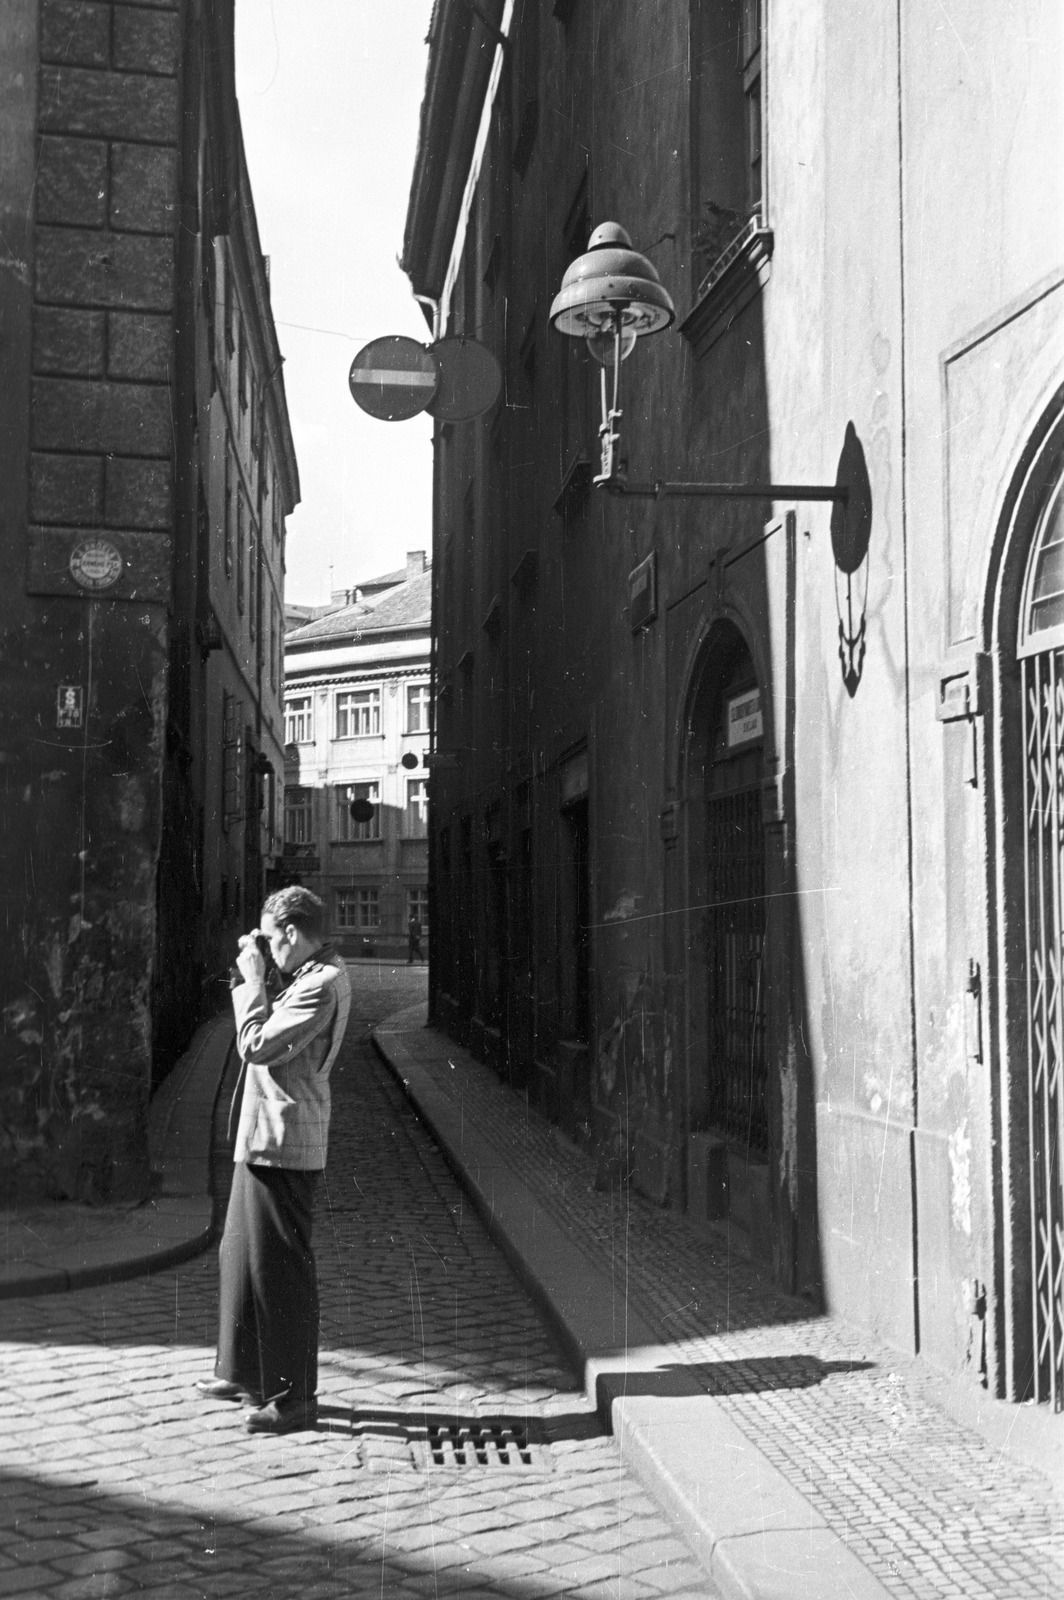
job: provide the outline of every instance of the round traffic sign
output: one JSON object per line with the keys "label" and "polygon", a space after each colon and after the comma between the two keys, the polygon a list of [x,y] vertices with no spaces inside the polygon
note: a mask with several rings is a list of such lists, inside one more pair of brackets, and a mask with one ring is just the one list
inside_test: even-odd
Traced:
{"label": "round traffic sign", "polygon": [[372,802],[365,798],[359,797],[350,802],[349,811],[351,817],[356,823],[365,824],[372,821],[375,813],[375,808]]}
{"label": "round traffic sign", "polygon": [[493,405],[501,389],[502,377],[500,366],[495,356],[485,345],[474,339],[459,337],[450,337],[436,342],[430,348],[440,373],[439,389],[428,407],[431,416],[442,422],[459,422],[473,419],[483,414]]}
{"label": "round traffic sign", "polygon": [[369,414],[380,420],[407,420],[428,408],[439,388],[439,371],[432,354],[414,339],[402,336],[386,336],[373,341],[358,352],[352,363],[349,374],[349,386],[356,403]]}

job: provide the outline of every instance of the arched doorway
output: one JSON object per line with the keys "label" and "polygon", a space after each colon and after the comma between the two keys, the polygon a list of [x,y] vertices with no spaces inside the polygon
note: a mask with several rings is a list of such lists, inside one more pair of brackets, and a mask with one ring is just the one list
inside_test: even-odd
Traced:
{"label": "arched doorway", "polygon": [[1015,476],[1003,522],[1002,559],[993,630],[997,716],[990,758],[997,766],[994,794],[996,871],[990,884],[997,908],[997,967],[994,1069],[990,1085],[994,1117],[994,1184],[1000,1293],[996,1317],[999,1392],[1013,1400],[1033,1399],[1064,1412],[1064,391],[1028,446]]}
{"label": "arched doorway", "polygon": [[689,1210],[712,1219],[727,1217],[747,1231],[752,1248],[770,1255],[769,1130],[766,1036],[765,936],[766,926],[766,855],[763,817],[764,707],[753,656],[739,629],[728,621],[716,625],[704,651],[704,666],[693,701],[687,730],[688,964]]}

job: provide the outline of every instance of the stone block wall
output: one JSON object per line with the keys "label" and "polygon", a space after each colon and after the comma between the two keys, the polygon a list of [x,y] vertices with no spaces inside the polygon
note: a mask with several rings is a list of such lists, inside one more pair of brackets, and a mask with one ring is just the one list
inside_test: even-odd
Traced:
{"label": "stone block wall", "polygon": [[[177,6],[83,3],[79,0],[41,0],[32,404],[30,517],[32,525],[168,532],[171,526],[173,431],[169,376],[173,345],[181,19]],[[134,549],[118,540],[118,547],[129,562]]]}

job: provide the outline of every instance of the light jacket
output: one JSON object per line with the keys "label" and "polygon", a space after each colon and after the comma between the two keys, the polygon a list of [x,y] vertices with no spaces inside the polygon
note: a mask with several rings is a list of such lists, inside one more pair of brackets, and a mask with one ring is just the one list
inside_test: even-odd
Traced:
{"label": "light jacket", "polygon": [[346,1028],[352,992],[346,966],[332,946],[324,945],[295,972],[287,988],[272,1000],[262,981],[245,982],[233,990],[237,1048],[242,1062],[243,1094],[233,1160],[298,1170],[322,1170],[326,1163],[331,1102],[329,1076]]}

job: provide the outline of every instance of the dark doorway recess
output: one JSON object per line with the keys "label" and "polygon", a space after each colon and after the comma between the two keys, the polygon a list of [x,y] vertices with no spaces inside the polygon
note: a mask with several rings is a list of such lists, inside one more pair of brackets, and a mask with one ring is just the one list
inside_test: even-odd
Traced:
{"label": "dark doorway recess", "polygon": [[725,1221],[742,1229],[756,1255],[772,1255],[771,1146],[766,1039],[765,927],[766,843],[762,804],[766,708],[750,647],[735,624],[722,620],[711,631],[689,721],[687,758],[688,1050],[689,1073],[688,1210],[700,1220]]}

